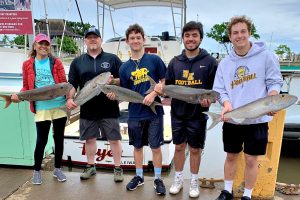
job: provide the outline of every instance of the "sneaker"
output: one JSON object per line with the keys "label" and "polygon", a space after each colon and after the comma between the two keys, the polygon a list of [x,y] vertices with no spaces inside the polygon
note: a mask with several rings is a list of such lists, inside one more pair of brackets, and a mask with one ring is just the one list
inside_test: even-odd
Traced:
{"label": "sneaker", "polygon": [[137,175],[133,177],[131,181],[127,184],[126,188],[128,188],[126,189],[132,191],[134,190],[138,187],[144,184],[144,179],[139,176],[138,177]]}
{"label": "sneaker", "polygon": [[41,173],[40,171],[34,171],[32,179],[32,184],[37,185],[38,185],[42,184],[42,180]]}
{"label": "sneaker", "polygon": [[200,192],[199,191],[199,185],[198,180],[194,179],[192,179],[190,184],[189,195],[191,198],[195,198],[199,196]]}
{"label": "sneaker", "polygon": [[222,190],[220,195],[219,196],[216,200],[233,200],[233,195],[227,191],[226,190]]}
{"label": "sneaker", "polygon": [[244,196],[240,199],[243,200],[250,200],[252,199],[246,196]]}
{"label": "sneaker", "polygon": [[183,177],[175,176],[174,182],[169,190],[169,193],[172,194],[176,194],[180,192],[180,191],[183,187]]}
{"label": "sneaker", "polygon": [[60,168],[55,168],[53,172],[53,177],[56,177],[59,182],[63,182],[66,181],[66,177],[64,173],[62,172]]}
{"label": "sneaker", "polygon": [[81,181],[82,180],[86,180],[90,178],[94,175],[96,174],[96,170],[94,166],[93,167],[89,167],[85,168],[83,172],[80,176]]}
{"label": "sneaker", "polygon": [[122,182],[124,180],[123,173],[123,169],[119,167],[115,168],[114,169],[114,181],[117,182]]}
{"label": "sneaker", "polygon": [[154,182],[154,186],[156,193],[156,194],[161,195],[165,195],[166,191],[165,186],[162,180],[160,179],[155,179]]}

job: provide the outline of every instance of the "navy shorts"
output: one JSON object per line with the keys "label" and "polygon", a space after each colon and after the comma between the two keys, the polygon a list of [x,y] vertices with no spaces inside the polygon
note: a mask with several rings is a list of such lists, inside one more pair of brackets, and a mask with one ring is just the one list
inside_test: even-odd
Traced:
{"label": "navy shorts", "polygon": [[189,146],[193,148],[199,148],[204,149],[206,136],[206,131],[207,119],[203,118],[204,119],[180,119],[175,116],[171,116],[172,131],[173,143],[177,145],[180,144],[184,143],[188,143]]}
{"label": "navy shorts", "polygon": [[230,153],[238,153],[244,150],[244,153],[255,156],[256,155],[263,155],[266,153],[266,149],[268,141],[268,123],[253,124],[245,125],[238,125],[224,122],[223,127],[223,137],[224,151]]}
{"label": "navy shorts", "polygon": [[105,138],[108,140],[121,140],[122,138],[120,133],[120,129],[119,122],[118,118],[108,118],[97,120],[89,120],[80,118],[80,140],[83,140],[97,138]]}
{"label": "navy shorts", "polygon": [[128,127],[129,141],[129,145],[133,145],[135,148],[139,149],[143,147],[149,145],[151,149],[155,149],[160,147],[164,143],[163,130],[163,116],[161,116],[153,119],[137,121],[135,120],[128,120]]}

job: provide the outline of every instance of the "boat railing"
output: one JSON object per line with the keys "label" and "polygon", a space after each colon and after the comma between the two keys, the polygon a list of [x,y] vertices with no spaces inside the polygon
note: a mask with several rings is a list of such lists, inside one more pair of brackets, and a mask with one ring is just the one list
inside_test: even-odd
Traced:
{"label": "boat railing", "polygon": [[159,42],[158,43],[157,47],[160,47],[161,53],[161,57],[165,63],[167,61],[165,59],[163,47],[162,40],[158,37],[149,36],[148,38],[149,38],[151,42],[153,40],[151,39],[155,39]]}
{"label": "boat railing", "polygon": [[[0,47],[7,48],[12,48],[21,49],[25,49],[25,46],[23,45],[12,44],[8,44],[0,43]],[[29,50],[28,46],[27,49],[28,50]]]}
{"label": "boat railing", "polygon": [[118,41],[117,54],[118,55],[119,55],[120,49],[121,40],[122,41],[123,41],[127,38],[123,37],[120,37]]}
{"label": "boat railing", "polygon": [[[157,49],[158,50],[156,54],[157,54],[161,57],[164,62],[166,62],[164,48],[163,50],[163,45],[162,41],[159,37],[153,36],[146,36],[146,40],[145,45],[144,43],[144,47],[151,46],[155,46]],[[123,37],[120,37],[118,41],[117,51],[117,55],[121,54],[120,53],[121,42],[125,40],[127,38]],[[157,44],[153,43],[152,42],[157,42]],[[130,56],[130,54],[126,54],[128,55],[129,58]],[[147,41],[149,41],[151,42],[147,42]],[[148,53],[150,52],[145,52]],[[122,54],[124,54],[123,52]]]}

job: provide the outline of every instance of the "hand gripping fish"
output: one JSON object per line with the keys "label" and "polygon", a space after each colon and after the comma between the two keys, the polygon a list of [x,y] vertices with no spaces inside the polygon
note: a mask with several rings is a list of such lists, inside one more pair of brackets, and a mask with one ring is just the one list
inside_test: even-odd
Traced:
{"label": "hand gripping fish", "polygon": [[[91,80],[86,83],[83,88],[81,88],[79,92],[77,92],[75,96],[73,101],[77,106],[81,106],[82,105],[94,97],[100,94],[101,92],[100,85],[102,85],[106,83],[108,81],[111,74],[110,72],[103,72],[95,77]],[[66,106],[61,107],[59,108],[67,112],[67,123],[69,122],[71,111],[66,108]]]}
{"label": "hand gripping fish", "polygon": [[[60,84],[55,84],[31,90],[23,91],[16,94],[18,96],[19,100],[34,101],[38,101],[49,100],[53,99],[57,97],[66,95],[71,89],[73,87],[71,84],[67,83],[58,83]],[[12,102],[11,97],[10,95],[0,95],[6,102],[5,107],[3,108],[7,108],[11,103]]]}
{"label": "hand gripping fish", "polygon": [[[284,109],[294,104],[298,99],[297,97],[293,95],[283,94],[279,94],[277,95],[269,96],[262,98],[235,109],[231,111],[224,114],[225,119],[226,118],[230,118],[235,121],[241,124],[244,120],[249,119],[254,119],[262,116],[268,114],[266,113],[275,112]],[[221,120],[221,115],[215,113],[209,112],[203,112],[211,117],[213,122],[207,130],[211,129],[218,124]]]}
{"label": "hand gripping fish", "polygon": [[105,84],[108,80],[111,74],[110,72],[103,72],[86,83],[82,89],[78,92],[74,98],[74,103],[78,106],[82,105],[94,97],[100,94],[101,92],[100,85],[101,85]]}
{"label": "hand gripping fish", "polygon": [[[214,102],[218,99],[220,95],[218,92],[211,90],[202,89],[183,86],[177,85],[165,85],[164,89],[164,93],[166,96],[193,104],[199,104],[199,101],[204,99],[208,99],[212,102]],[[150,80],[151,86],[149,90],[145,93],[149,93],[153,91],[156,84],[156,83],[152,78],[148,76],[149,80]]]}

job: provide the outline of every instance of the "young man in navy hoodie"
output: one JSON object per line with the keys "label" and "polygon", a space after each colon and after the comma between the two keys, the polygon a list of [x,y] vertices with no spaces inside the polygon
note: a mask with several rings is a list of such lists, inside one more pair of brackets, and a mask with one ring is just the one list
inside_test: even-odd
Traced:
{"label": "young man in navy hoodie", "polygon": [[225,119],[224,114],[232,110],[263,97],[270,95],[275,95],[279,93],[283,83],[280,71],[279,63],[274,54],[268,51],[265,44],[261,42],[250,42],[251,30],[252,21],[245,16],[239,16],[231,18],[227,29],[230,41],[234,45],[230,54],[220,62],[216,75],[213,89],[221,94],[219,101],[223,107],[221,117],[224,122],[223,127],[223,135],[224,151],[227,152],[224,169],[225,181],[225,188],[216,200],[229,200],[233,199],[232,191],[233,181],[236,172],[237,164],[237,160],[239,152],[244,151],[246,165],[245,168],[245,188],[242,200],[250,200],[253,188],[254,188],[258,172],[258,164],[257,160],[259,155],[265,155],[268,139],[268,123],[272,118],[273,113],[258,118],[244,121],[240,125],[230,119]]}
{"label": "young man in navy hoodie", "polygon": [[[183,170],[185,158],[185,150],[188,143],[190,154],[190,165],[191,179],[190,183],[189,196],[195,198],[199,196],[198,174],[201,160],[201,153],[204,147],[206,135],[207,116],[201,112],[207,111],[212,102],[207,99],[200,101],[199,104],[191,104],[173,98],[171,104],[171,118],[173,142],[175,146],[174,162],[175,168],[175,176],[174,181],[169,191],[171,194],[175,194],[179,193],[183,186]],[[202,23],[198,22],[190,21],[183,27],[182,34],[183,43],[185,48],[182,53],[171,60],[167,69],[165,84],[181,85],[189,87],[205,89],[212,89],[212,88],[217,67],[217,63],[215,59],[207,53],[206,49],[199,48],[204,36]],[[163,92],[159,89],[164,86],[158,83],[154,91]]]}

